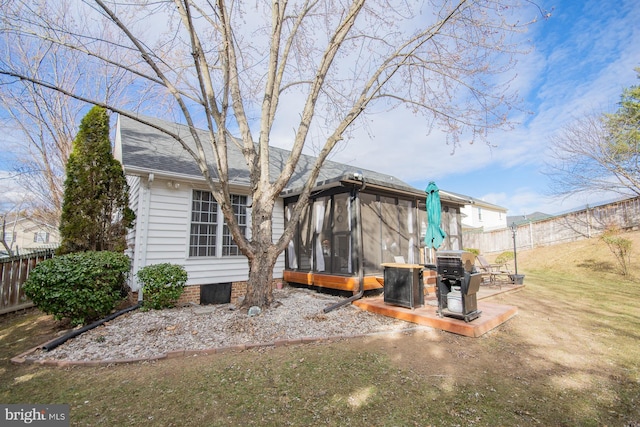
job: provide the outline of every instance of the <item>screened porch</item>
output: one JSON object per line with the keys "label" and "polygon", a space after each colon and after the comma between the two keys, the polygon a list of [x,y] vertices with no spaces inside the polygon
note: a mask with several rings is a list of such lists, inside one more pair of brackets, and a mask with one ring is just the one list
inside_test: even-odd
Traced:
{"label": "screened porch", "polygon": [[[301,215],[294,235],[285,254],[285,266],[284,279],[289,282],[356,292],[359,288],[360,267],[362,271],[365,290],[381,288],[382,263],[403,262],[411,264],[422,264],[426,262],[423,241],[427,226],[425,192],[400,190],[377,185],[339,181],[336,185],[315,194]],[[460,221],[460,203],[453,203],[443,199],[442,228],[448,234],[441,249],[460,249],[461,226]],[[298,197],[285,198],[285,220],[289,222]]]}

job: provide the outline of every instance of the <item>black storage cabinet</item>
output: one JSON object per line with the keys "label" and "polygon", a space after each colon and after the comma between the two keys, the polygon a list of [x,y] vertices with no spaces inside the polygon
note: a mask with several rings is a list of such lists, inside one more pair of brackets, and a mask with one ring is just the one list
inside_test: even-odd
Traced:
{"label": "black storage cabinet", "polygon": [[414,264],[402,264],[391,263],[382,265],[384,268],[384,303],[405,307],[412,309],[424,305],[424,293],[423,272],[422,265]]}

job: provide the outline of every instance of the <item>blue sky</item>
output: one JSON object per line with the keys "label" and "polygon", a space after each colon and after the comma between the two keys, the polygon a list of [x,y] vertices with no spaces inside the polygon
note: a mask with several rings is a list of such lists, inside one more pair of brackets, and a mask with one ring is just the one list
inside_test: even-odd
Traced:
{"label": "blue sky", "polygon": [[[479,157],[473,171],[441,172],[434,177],[442,188],[465,194],[507,207],[511,216],[539,211],[553,214],[586,204],[608,199],[611,195],[588,194],[561,200],[549,198],[547,177],[542,174],[550,136],[581,114],[597,111],[615,111],[622,89],[640,83],[633,69],[640,66],[640,3],[634,0],[598,1],[566,1],[541,2],[545,9],[553,9],[552,18],[537,23],[532,29],[531,35],[535,50],[521,63],[519,73],[529,79],[528,85],[523,85],[525,108],[534,113],[512,131],[497,134],[492,140],[499,146],[490,150],[485,146],[474,146],[452,156],[451,160],[458,159],[463,165],[465,156]],[[418,185],[426,183],[415,179],[411,184]]]}
{"label": "blue sky", "polygon": [[[435,181],[441,189],[472,196],[508,208],[510,216],[540,211],[552,214],[610,199],[613,195],[597,194],[580,195],[562,200],[548,197],[548,181],[542,173],[550,137],[574,119],[586,113],[614,111],[623,88],[639,84],[634,68],[640,66],[640,3],[636,0],[537,0],[543,9],[553,11],[549,20],[539,20],[525,36],[532,42],[533,50],[521,59],[516,69],[517,77],[513,82],[524,102],[522,107],[531,114],[522,113],[514,117],[519,123],[511,130],[489,134],[490,147],[479,140],[474,145],[463,144],[452,153],[452,147],[445,144],[446,136],[436,129],[427,135],[423,121],[402,108],[370,117],[366,131],[356,131],[354,140],[332,157],[336,160],[393,175],[419,188],[426,188],[429,181]],[[3,200],[9,196],[7,173],[11,163],[6,152],[0,154],[0,191]]]}
{"label": "blue sky", "polygon": [[[550,136],[582,114],[594,112],[614,112],[623,88],[640,84],[633,69],[640,66],[640,3],[636,0],[543,0],[539,3],[546,11],[553,8],[551,19],[539,21],[531,27],[527,35],[533,44],[533,51],[521,59],[517,67],[518,77],[515,82],[524,101],[523,108],[531,113],[522,115],[514,129],[489,135],[492,148],[481,142],[459,147],[452,156],[450,146],[445,145],[444,136],[436,131],[427,136],[419,125],[419,120],[401,109],[372,122],[370,133],[374,139],[366,146],[356,143],[339,153],[335,159],[392,174],[419,188],[425,188],[431,179],[442,189],[464,194],[508,208],[508,215],[519,215],[539,211],[552,214],[614,198],[611,194],[597,194],[579,195],[565,199],[550,198],[547,177],[542,174]],[[391,140],[394,148],[388,147]]]}

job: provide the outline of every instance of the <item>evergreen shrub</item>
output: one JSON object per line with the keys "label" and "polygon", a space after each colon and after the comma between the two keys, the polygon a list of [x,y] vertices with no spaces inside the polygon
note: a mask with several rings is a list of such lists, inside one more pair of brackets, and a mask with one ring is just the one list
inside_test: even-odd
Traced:
{"label": "evergreen shrub", "polygon": [[104,317],[113,311],[116,307],[127,295],[126,277],[130,269],[130,259],[121,253],[102,251],[75,253],[59,256],[40,262],[31,272],[25,284],[25,293],[39,309],[48,314],[52,314],[56,320],[68,318],[73,326],[84,324]]}
{"label": "evergreen shrub", "polygon": [[145,266],[137,272],[137,278],[142,285],[143,299],[143,308],[148,309],[160,309],[174,307],[184,290],[188,276],[183,266],[166,263]]}

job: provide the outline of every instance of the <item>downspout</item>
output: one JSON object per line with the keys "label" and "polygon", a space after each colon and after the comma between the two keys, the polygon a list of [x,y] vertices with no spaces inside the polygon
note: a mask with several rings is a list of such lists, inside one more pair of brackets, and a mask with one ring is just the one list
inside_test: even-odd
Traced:
{"label": "downspout", "polygon": [[76,330],[74,330],[59,338],[53,341],[49,342],[42,346],[43,350],[50,351],[62,344],[68,340],[97,327],[119,316],[129,312],[137,309],[141,307],[141,303],[139,303],[134,306],[129,307],[117,312],[110,315],[102,319]]}
{"label": "downspout", "polygon": [[[153,173],[149,173],[145,193],[145,197],[143,206],[144,212],[143,211],[144,222],[142,226],[142,231],[141,242],[142,250],[140,255],[138,268],[146,267],[146,260],[148,237],[151,198],[152,186],[155,177]],[[138,303],[141,304],[143,300],[143,293],[142,286],[139,285],[138,294]]]}
{"label": "downspout", "polygon": [[327,313],[350,303],[361,298],[364,294],[364,264],[363,241],[363,231],[361,213],[360,193],[366,186],[366,185],[363,175],[361,178],[362,183],[360,189],[354,191],[355,193],[355,214],[357,231],[356,248],[358,255],[358,292],[352,296],[335,304],[324,308],[322,312]]}

